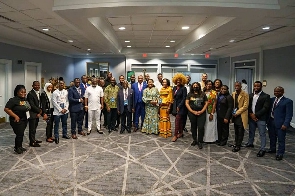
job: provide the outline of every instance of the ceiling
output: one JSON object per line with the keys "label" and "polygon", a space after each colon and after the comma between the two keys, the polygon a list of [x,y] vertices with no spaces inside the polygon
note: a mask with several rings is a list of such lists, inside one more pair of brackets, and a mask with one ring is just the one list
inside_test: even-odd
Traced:
{"label": "ceiling", "polygon": [[[295,0],[224,0],[222,3],[218,0],[205,1],[201,0],[185,0],[181,1],[173,0],[148,0],[135,2],[128,0],[41,0],[0,0],[0,42],[8,43],[73,57],[82,57],[88,54],[92,56],[104,55],[119,56],[123,55],[128,56],[140,57],[143,53],[147,53],[151,56],[173,57],[176,52],[181,58],[190,55],[203,55],[208,52],[213,58],[229,55],[233,55],[239,52],[264,49],[278,45],[290,45],[295,43]],[[183,30],[184,26],[188,25],[189,29]],[[50,31],[42,31],[46,27]],[[262,30],[267,26],[269,30]],[[120,30],[120,26],[126,29]]]}

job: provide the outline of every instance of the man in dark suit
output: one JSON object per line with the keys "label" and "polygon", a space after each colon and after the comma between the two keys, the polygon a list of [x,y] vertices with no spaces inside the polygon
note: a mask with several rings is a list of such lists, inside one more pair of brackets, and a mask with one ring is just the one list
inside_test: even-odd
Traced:
{"label": "man in dark suit", "polygon": [[249,117],[249,137],[248,141],[245,145],[245,147],[254,147],[253,142],[254,142],[255,132],[256,128],[258,128],[261,142],[260,149],[257,155],[257,157],[262,157],[265,155],[266,137],[266,121],[268,117],[269,110],[270,104],[270,95],[267,94],[262,91],[262,84],[260,81],[256,81],[253,88],[254,92],[249,95],[249,105],[248,109]]}
{"label": "man in dark suit", "polygon": [[34,81],[32,87],[34,88],[28,93],[27,97],[28,101],[31,106],[29,122],[29,134],[30,146],[33,147],[40,147],[39,143],[42,143],[42,141],[39,141],[35,138],[37,126],[38,126],[39,119],[40,115],[41,117],[42,111],[40,103],[40,95],[39,91],[40,89],[40,85],[39,81]]}
{"label": "man in dark suit", "polygon": [[80,86],[80,80],[79,78],[75,78],[74,81],[74,86],[70,87],[68,91],[69,108],[71,119],[71,131],[72,137],[73,139],[77,139],[76,132],[76,125],[78,125],[78,133],[84,136],[85,136],[85,134],[82,130],[82,128],[84,113],[83,106],[84,102]]}
{"label": "man in dark suit", "polygon": [[[124,81],[122,85],[123,88],[120,89],[118,93],[117,106],[118,114],[120,115],[121,119],[121,129],[120,133],[122,134],[126,129],[128,133],[131,133],[131,124],[132,112],[134,112],[133,106],[134,98],[134,94],[132,89],[128,87],[128,82],[126,81]],[[127,118],[127,127],[126,124],[126,116]]]}
{"label": "man in dark suit", "polygon": [[[86,75],[83,75],[81,78],[82,82],[80,84],[81,92],[81,96],[84,98],[82,99],[86,99],[84,97],[85,92],[87,88],[87,87],[91,86],[88,84],[88,80]],[[85,129],[88,130],[88,112],[86,111],[85,110],[83,116],[85,116]],[[84,131],[83,133],[85,134]]]}
{"label": "man in dark suit", "polygon": [[[293,101],[283,96],[284,92],[284,88],[280,86],[279,86],[274,89],[274,93],[275,97],[271,98],[271,104],[270,117],[268,123],[267,123],[270,141],[270,149],[266,152],[271,153],[276,153],[276,161],[277,160],[282,160],[285,152],[285,143],[286,131],[290,125],[293,115]],[[276,150],[276,145],[278,139],[278,148],[277,153]]]}
{"label": "man in dark suit", "polygon": [[138,77],[138,82],[134,83],[132,86],[132,88],[134,92],[134,102],[133,109],[135,110],[134,125],[135,123],[134,131],[135,133],[138,129],[139,131],[139,117],[141,117],[141,127],[142,127],[145,115],[145,106],[143,100],[142,102],[143,91],[147,86],[148,85],[144,82],[143,81],[143,76],[141,75],[139,76]]}

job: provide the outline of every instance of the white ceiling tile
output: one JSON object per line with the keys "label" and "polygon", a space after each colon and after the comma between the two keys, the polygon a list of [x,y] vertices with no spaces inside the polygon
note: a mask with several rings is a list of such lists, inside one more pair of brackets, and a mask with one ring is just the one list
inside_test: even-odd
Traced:
{"label": "white ceiling tile", "polygon": [[172,34],[172,31],[153,31],[152,35],[154,36],[155,34],[155,36],[158,35],[167,35],[165,36]]}
{"label": "white ceiling tile", "polygon": [[133,30],[136,31],[145,31],[150,30],[150,32],[153,28],[153,25],[133,25]]}
{"label": "white ceiling tile", "polygon": [[133,34],[133,30],[132,32],[128,31],[117,31],[116,33],[118,37],[126,35],[124,36],[128,35],[126,36],[132,36]]}
{"label": "white ceiling tile", "polygon": [[16,11],[14,12],[10,12],[2,13],[0,14],[8,18],[18,22],[18,21],[31,20],[33,19],[28,16],[20,12]]}
{"label": "white ceiling tile", "polygon": [[38,19],[44,19],[51,18],[53,17],[42,10],[40,9],[34,9],[32,10],[28,10],[20,11],[23,13],[31,17],[31,18]]}
{"label": "white ceiling tile", "polygon": [[108,19],[108,20],[112,26],[121,25],[130,25],[132,24],[130,18],[131,17],[111,17],[109,18]]}
{"label": "white ceiling tile", "polygon": [[2,2],[8,6],[9,6],[15,9],[20,11],[21,10],[36,9],[37,7],[28,1],[22,0],[1,0],[1,2]]}
{"label": "white ceiling tile", "polygon": [[51,27],[59,31],[71,31],[72,29],[66,25],[51,25]]}
{"label": "white ceiling tile", "polygon": [[177,25],[175,24],[163,24],[157,23],[157,24],[154,29],[154,30],[159,31],[160,30],[164,30],[168,31],[176,29]]}
{"label": "white ceiling tile", "polygon": [[72,35],[81,35],[77,32],[72,30],[70,31],[64,31],[62,32],[63,34],[71,36]]}
{"label": "white ceiling tile", "polygon": [[132,24],[136,24],[137,26],[137,24],[152,25],[155,23],[156,19],[156,17],[150,16],[131,16],[131,20]]}
{"label": "white ceiling tile", "polygon": [[14,9],[0,2],[0,13],[11,12],[12,11],[16,11]]}
{"label": "white ceiling tile", "polygon": [[192,16],[183,16],[182,20],[179,23],[179,25],[199,25],[204,22],[207,18],[206,16],[199,15],[196,15]]}
{"label": "white ceiling tile", "polygon": [[43,23],[46,25],[50,25],[48,26],[55,25],[62,25],[65,23],[63,22],[62,22],[56,19],[50,18],[52,19],[41,19],[37,21],[41,21],[39,22]]}
{"label": "white ceiling tile", "polygon": [[20,23],[25,25],[29,27],[45,27],[47,26],[42,23],[36,20],[27,20],[25,21],[20,21]]}
{"label": "white ceiling tile", "polygon": [[176,30],[172,32],[172,36],[176,35],[177,36],[183,35],[181,36],[183,36],[188,34],[189,32],[190,31],[182,30]]}
{"label": "white ceiling tile", "polygon": [[151,35],[152,33],[152,31],[133,31],[134,35],[137,35],[135,36],[140,35]]}
{"label": "white ceiling tile", "polygon": [[13,22],[9,22],[11,23],[5,23],[2,25],[16,29],[20,29],[25,28],[28,26],[19,23]]}
{"label": "white ceiling tile", "polygon": [[168,17],[162,16],[158,16],[156,20],[157,20],[156,23],[157,24],[171,24],[169,23],[175,24],[176,22],[176,24],[182,20],[182,16],[166,16]]}

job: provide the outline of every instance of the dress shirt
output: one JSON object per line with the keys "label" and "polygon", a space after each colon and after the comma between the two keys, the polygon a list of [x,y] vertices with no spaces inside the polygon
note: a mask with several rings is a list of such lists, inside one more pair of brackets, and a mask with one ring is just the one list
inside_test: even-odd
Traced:
{"label": "dress shirt", "polygon": [[128,94],[128,88],[124,89],[123,90],[124,100],[127,100]]}
{"label": "dress shirt", "polygon": [[258,99],[262,91],[260,91],[260,92],[256,94],[255,92],[253,96],[252,106],[252,110],[255,115],[255,107]]}

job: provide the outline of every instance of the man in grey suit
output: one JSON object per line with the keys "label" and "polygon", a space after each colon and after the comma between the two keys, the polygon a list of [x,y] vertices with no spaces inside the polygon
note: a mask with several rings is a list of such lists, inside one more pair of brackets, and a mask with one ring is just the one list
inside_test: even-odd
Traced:
{"label": "man in grey suit", "polygon": [[[118,113],[121,117],[121,129],[120,134],[122,134],[126,129],[128,133],[131,133],[131,126],[132,114],[134,111],[133,107],[134,101],[134,96],[133,89],[129,88],[128,86],[128,82],[126,81],[124,81],[122,87],[124,87],[120,89],[118,93],[117,103],[117,107]],[[127,119],[127,127],[126,124],[126,117]]]}

